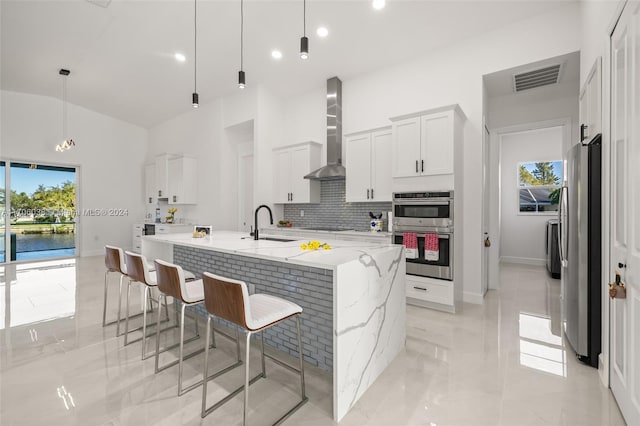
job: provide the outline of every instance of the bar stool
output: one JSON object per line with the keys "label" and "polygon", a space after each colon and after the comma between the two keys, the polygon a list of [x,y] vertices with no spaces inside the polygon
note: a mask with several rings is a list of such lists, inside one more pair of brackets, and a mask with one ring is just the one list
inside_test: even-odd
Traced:
{"label": "bar stool", "polygon": [[[102,327],[116,323],[117,327],[116,336],[120,336],[122,288],[123,280],[127,275],[126,265],[124,255],[124,251],[118,247],[109,245],[105,245],[105,266],[106,268],[104,280],[104,292],[103,315]],[[116,273],[120,274],[118,304],[118,312],[117,319],[107,323],[106,320],[107,300],[108,294],[108,273]],[[155,265],[148,265],[150,271],[155,270]]]}
{"label": "bar stool", "polygon": [[[146,359],[154,354],[146,355],[146,341],[147,336],[146,332],[147,320],[147,302],[151,305],[153,300],[150,294],[151,289],[157,287],[156,272],[149,270],[147,260],[143,255],[135,253],[129,251],[125,251],[125,258],[127,270],[127,274],[130,279],[128,284],[126,302],[125,339],[124,346],[142,339],[142,360]],[[131,282],[138,282],[144,285],[144,292],[143,301],[144,299],[143,314],[142,337],[130,342],[128,341],[129,327],[129,306]],[[168,307],[165,299],[165,308],[168,321]],[[158,301],[158,310],[161,310],[159,298]]]}
{"label": "bar stool", "polygon": [[[156,330],[155,374],[156,373],[178,364],[178,397],[202,384],[202,380],[183,389],[182,384],[183,360],[190,358],[205,351],[205,347],[184,356],[184,344],[199,338],[198,327],[198,321],[194,317],[196,335],[185,342],[184,337],[185,309],[189,306],[193,306],[204,303],[204,292],[202,279],[190,281],[185,281],[185,272],[181,266],[156,259],[155,264],[157,280],[157,285],[160,292],[160,297],[164,298],[165,304],[167,296],[171,297],[182,302],[181,305],[179,355],[179,359],[161,367],[159,366],[160,344],[160,324],[161,314],[159,309],[157,317]],[[213,335],[213,343],[212,345],[215,349],[215,335]],[[174,345],[163,350],[162,352],[177,346]]]}
{"label": "bar stool", "polygon": [[[274,296],[263,294],[256,294],[249,296],[246,283],[205,272],[203,278],[205,307],[209,314],[207,320],[207,336],[205,346],[205,360],[203,377],[207,378],[203,383],[203,389],[201,418],[203,418],[244,389],[243,426],[247,424],[248,398],[249,385],[266,376],[265,365],[265,356],[285,367],[300,374],[301,400],[273,424],[278,425],[308,401],[305,392],[303,350],[300,327],[300,316],[302,312],[302,308],[296,304]],[[209,347],[209,336],[212,317],[218,317],[226,320],[245,330],[246,336],[245,371],[244,384],[210,407],[207,407],[208,361]],[[299,370],[264,353],[264,339],[262,331],[293,316],[296,320],[299,360]],[[257,332],[261,332],[261,342],[262,372],[253,378],[249,380],[250,337]]]}

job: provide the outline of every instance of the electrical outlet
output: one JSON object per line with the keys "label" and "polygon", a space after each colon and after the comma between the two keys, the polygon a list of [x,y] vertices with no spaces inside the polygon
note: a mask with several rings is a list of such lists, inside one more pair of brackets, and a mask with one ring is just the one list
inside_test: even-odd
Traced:
{"label": "electrical outlet", "polygon": [[300,210],[300,217],[304,217],[304,210]]}

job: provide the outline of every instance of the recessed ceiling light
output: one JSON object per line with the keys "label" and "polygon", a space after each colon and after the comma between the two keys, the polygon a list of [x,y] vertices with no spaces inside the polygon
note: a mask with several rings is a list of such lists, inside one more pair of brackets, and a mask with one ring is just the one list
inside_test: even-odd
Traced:
{"label": "recessed ceiling light", "polygon": [[317,31],[317,35],[320,37],[326,37],[328,34],[328,29],[325,27],[318,27]]}
{"label": "recessed ceiling light", "polygon": [[186,56],[180,53],[176,53],[175,52],[174,57],[178,62],[185,62],[186,60]]}
{"label": "recessed ceiling light", "polygon": [[277,59],[281,59],[282,57],[282,52],[278,50],[273,50],[271,53],[272,58]]}
{"label": "recessed ceiling light", "polygon": [[377,10],[380,10],[384,8],[385,6],[385,0],[373,0],[372,5],[373,8]]}

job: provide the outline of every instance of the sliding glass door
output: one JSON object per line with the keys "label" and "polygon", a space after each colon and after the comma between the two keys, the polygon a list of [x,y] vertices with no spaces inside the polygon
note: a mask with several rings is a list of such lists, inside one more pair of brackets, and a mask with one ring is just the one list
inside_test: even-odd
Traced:
{"label": "sliding glass door", "polygon": [[0,235],[2,246],[0,253],[0,263],[12,260],[21,261],[76,256],[76,168],[6,161],[0,164],[0,186],[2,190],[0,201],[0,211],[4,212],[0,226]]}

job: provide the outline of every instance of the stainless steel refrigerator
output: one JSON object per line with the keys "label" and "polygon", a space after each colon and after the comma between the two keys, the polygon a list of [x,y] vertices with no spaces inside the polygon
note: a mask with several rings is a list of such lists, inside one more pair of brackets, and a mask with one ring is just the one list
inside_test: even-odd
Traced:
{"label": "stainless steel refrigerator", "polygon": [[563,326],[566,337],[568,341],[580,360],[594,367],[598,366],[598,356],[601,351],[601,250],[601,138],[598,134],[590,143],[575,145],[568,151],[566,180],[561,190],[559,210],[559,230],[562,289],[561,293]]}

